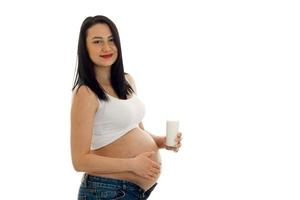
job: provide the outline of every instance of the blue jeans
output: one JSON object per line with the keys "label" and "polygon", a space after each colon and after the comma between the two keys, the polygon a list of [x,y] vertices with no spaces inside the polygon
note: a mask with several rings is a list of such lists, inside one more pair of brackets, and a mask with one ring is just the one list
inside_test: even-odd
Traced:
{"label": "blue jeans", "polygon": [[78,200],[114,200],[118,199],[125,200],[144,200],[148,198],[157,184],[156,182],[150,189],[146,191],[137,185],[131,182],[123,180],[107,178],[85,174],[84,175],[80,187],[78,196]]}

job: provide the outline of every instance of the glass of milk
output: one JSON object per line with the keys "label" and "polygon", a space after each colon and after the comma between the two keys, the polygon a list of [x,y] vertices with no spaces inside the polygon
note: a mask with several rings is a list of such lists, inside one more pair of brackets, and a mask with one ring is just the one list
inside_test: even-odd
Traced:
{"label": "glass of milk", "polygon": [[173,147],[177,146],[176,145],[176,137],[179,130],[179,120],[167,120],[166,123],[166,146]]}

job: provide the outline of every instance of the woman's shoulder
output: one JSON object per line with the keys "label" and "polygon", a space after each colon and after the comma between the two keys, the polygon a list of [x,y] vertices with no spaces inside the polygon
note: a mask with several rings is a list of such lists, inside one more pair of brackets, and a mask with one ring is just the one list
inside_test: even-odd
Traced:
{"label": "woman's shoulder", "polygon": [[131,74],[127,73],[125,73],[125,77],[129,83],[130,85],[134,90],[136,93],[136,88],[135,81]]}
{"label": "woman's shoulder", "polygon": [[98,98],[94,92],[86,85],[82,84],[83,85],[76,86],[73,91],[73,101],[81,101],[87,103],[91,103],[97,106],[99,105],[99,102],[97,100]]}
{"label": "woman's shoulder", "polygon": [[92,95],[94,93],[87,85],[83,84],[79,85],[78,85],[74,88],[73,93],[73,95],[77,95],[82,96],[80,95],[88,96]]}

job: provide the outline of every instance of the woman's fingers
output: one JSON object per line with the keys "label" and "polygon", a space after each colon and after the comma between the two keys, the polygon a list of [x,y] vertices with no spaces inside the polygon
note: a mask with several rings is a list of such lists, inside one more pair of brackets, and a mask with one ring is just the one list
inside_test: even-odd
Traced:
{"label": "woman's fingers", "polygon": [[158,174],[160,173],[160,169],[153,168],[151,171],[153,172],[151,173]]}
{"label": "woman's fingers", "polygon": [[145,177],[146,178],[151,179],[153,179],[151,180],[156,179],[156,177],[160,174],[160,170],[159,170],[155,168],[154,168],[148,172]]}
{"label": "woman's fingers", "polygon": [[174,147],[171,149],[175,152],[178,152],[181,146],[181,143],[179,143]]}
{"label": "woman's fingers", "polygon": [[175,140],[177,141],[181,141],[182,139],[182,133],[180,131],[177,135]]}
{"label": "woman's fingers", "polygon": [[179,148],[178,150],[177,146],[173,147],[166,147],[167,150],[171,150],[175,152],[178,152]]}
{"label": "woman's fingers", "polygon": [[153,178],[154,177],[156,177],[159,173],[160,175],[160,169],[161,167],[159,163],[152,161],[153,165],[152,163],[152,167],[149,171],[148,175]]}
{"label": "woman's fingers", "polygon": [[160,170],[161,166],[160,163],[152,161],[152,167],[155,169]]}
{"label": "woman's fingers", "polygon": [[166,149],[169,150],[174,150],[176,147],[167,146]]}
{"label": "woman's fingers", "polygon": [[181,144],[182,138],[182,133],[180,132],[178,132],[176,137],[175,139],[176,145],[172,147],[173,146],[168,146],[164,147],[168,150],[171,150],[175,152],[178,152],[180,147],[183,145]]}
{"label": "woman's fingers", "polygon": [[144,178],[148,179],[153,180],[154,178],[152,175],[148,174],[144,176],[146,177]]}

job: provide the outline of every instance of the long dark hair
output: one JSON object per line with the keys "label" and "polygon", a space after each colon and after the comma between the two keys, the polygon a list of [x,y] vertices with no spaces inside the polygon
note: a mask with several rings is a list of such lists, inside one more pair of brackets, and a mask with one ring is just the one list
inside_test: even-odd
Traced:
{"label": "long dark hair", "polygon": [[87,17],[83,22],[81,26],[79,37],[77,59],[77,69],[74,84],[72,90],[73,91],[77,86],[77,90],[81,85],[86,85],[97,95],[99,99],[106,101],[109,100],[103,89],[96,79],[96,76],[94,68],[94,64],[90,58],[87,49],[86,44],[87,30],[92,26],[99,23],[103,23],[108,25],[112,33],[113,38],[118,51],[118,56],[115,62],[111,67],[111,78],[110,82],[114,90],[120,99],[127,99],[127,95],[129,95],[134,91],[130,85],[125,78],[126,73],[124,71],[121,49],[120,39],[116,25],[108,18],[104,16],[98,15],[93,17]]}

